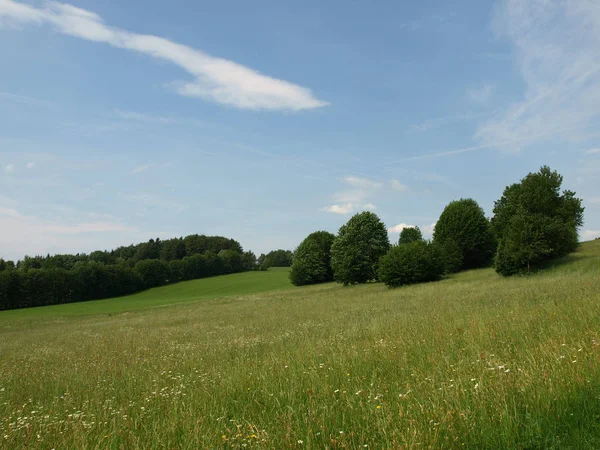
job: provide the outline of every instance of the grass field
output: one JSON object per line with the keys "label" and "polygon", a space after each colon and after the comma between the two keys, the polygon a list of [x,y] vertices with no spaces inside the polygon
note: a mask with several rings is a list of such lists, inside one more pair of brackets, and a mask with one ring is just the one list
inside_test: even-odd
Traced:
{"label": "grass field", "polygon": [[[379,284],[343,288],[336,284],[280,290],[288,287],[284,271],[238,275],[165,287],[126,298],[0,313],[0,448],[78,449],[319,448],[487,448],[491,449],[600,448],[600,241],[588,243],[564,262],[534,276],[503,279],[489,269],[465,272],[444,281],[390,290]],[[265,275],[258,285],[250,278]]]}
{"label": "grass field", "polygon": [[0,325],[9,321],[24,319],[34,319],[76,315],[105,314],[112,314],[165,306],[218,297],[242,295],[294,288],[288,278],[289,268],[272,268],[267,272],[248,272],[183,282],[173,285],[160,287],[123,297],[85,302],[15,310],[0,312]]}

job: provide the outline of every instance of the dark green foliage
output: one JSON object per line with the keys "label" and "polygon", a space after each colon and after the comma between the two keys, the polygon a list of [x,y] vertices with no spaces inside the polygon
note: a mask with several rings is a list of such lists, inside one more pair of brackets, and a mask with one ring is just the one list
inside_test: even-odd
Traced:
{"label": "dark green foliage", "polygon": [[502,196],[495,204],[492,228],[499,241],[494,263],[497,272],[506,276],[511,275],[544,261],[563,256],[575,250],[578,244],[578,230],[582,226],[584,209],[581,205],[581,200],[575,197],[575,193],[567,190],[560,193],[563,177],[545,165],[536,173],[530,173],[519,183],[507,187]]}
{"label": "dark green foliage", "polygon": [[[0,310],[99,299],[130,294],[143,289],[179,281],[255,269],[256,258],[252,252],[242,253],[242,246],[235,240],[217,236],[193,235],[184,239],[178,238],[165,241],[158,239],[135,245],[120,247],[112,251],[96,251],[88,255],[82,254],[26,257],[15,266],[14,262],[0,259]],[[186,239],[193,250],[200,252],[186,258]]]}
{"label": "dark green foliage", "polygon": [[390,249],[388,253],[381,258],[379,268],[379,276],[380,280],[390,287],[397,287],[405,285],[423,282],[435,281],[440,280],[444,272],[444,264],[436,246],[421,240],[405,244],[394,246]]}
{"label": "dark green foliage", "polygon": [[463,265],[463,259],[462,252],[457,243],[452,239],[447,239],[441,243],[437,242],[431,243],[436,247],[443,264],[444,269],[444,273],[449,274],[459,272]]}
{"label": "dark green foliage", "polygon": [[331,267],[331,247],[335,238],[334,234],[324,231],[317,231],[307,236],[298,247],[295,251],[290,273],[290,279],[293,284],[297,286],[333,281],[333,271]]}
{"label": "dark green foliage", "polygon": [[331,263],[334,274],[334,278],[337,282],[347,285],[377,280],[378,276],[378,261],[389,250],[390,246],[388,235],[386,228],[377,215],[371,212],[363,212],[355,215],[341,228],[331,247]]}
{"label": "dark green foliage", "polygon": [[415,226],[416,227],[405,227],[401,232],[399,238],[399,244],[406,244],[417,241],[424,241],[423,236],[421,231],[419,227]]}
{"label": "dark green foliage", "polygon": [[149,288],[165,285],[170,278],[169,267],[167,262],[160,260],[141,260],[135,266],[135,271],[138,273],[142,280],[144,287]]}
{"label": "dark green foliage", "polygon": [[242,270],[247,271],[253,270],[257,270],[257,259],[255,255],[252,251],[247,251],[242,254]]}
{"label": "dark green foliage", "polygon": [[219,236],[189,235],[183,239],[186,250],[186,255],[190,256],[197,254],[203,254],[210,251],[216,254],[223,250],[234,250],[241,254],[243,251],[241,245],[235,240]]}
{"label": "dark green foliage", "polygon": [[291,267],[293,260],[293,255],[292,251],[288,250],[279,249],[269,252],[264,258],[262,264],[265,268],[274,267]]}
{"label": "dark green foliage", "polygon": [[243,269],[242,255],[234,250],[223,250],[219,252],[218,256],[222,262],[224,273],[228,274],[242,271]]}
{"label": "dark green foliage", "polygon": [[179,238],[163,241],[160,253],[160,259],[167,261],[179,260],[183,259],[186,255],[186,247],[183,239]]}
{"label": "dark green foliage", "polygon": [[442,244],[449,239],[454,240],[462,254],[462,269],[469,269],[487,266],[491,262],[495,248],[495,242],[491,231],[489,222],[485,216],[483,209],[472,199],[460,199],[447,205],[435,226],[433,237],[434,242]]}

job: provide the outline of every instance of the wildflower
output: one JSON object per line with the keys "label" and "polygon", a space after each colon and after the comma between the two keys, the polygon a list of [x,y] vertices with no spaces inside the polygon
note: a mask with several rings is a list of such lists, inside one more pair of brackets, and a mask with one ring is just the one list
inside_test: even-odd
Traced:
{"label": "wildflower", "polygon": [[226,435],[222,435],[222,437],[221,435],[222,439],[226,439]]}
{"label": "wildflower", "polygon": [[478,389],[479,385],[479,383],[476,383],[474,387],[474,389]]}
{"label": "wildflower", "polygon": [[379,405],[378,404],[377,409],[381,409],[381,405]]}
{"label": "wildflower", "polygon": [[298,440],[297,443],[301,445],[303,444],[303,440]]}

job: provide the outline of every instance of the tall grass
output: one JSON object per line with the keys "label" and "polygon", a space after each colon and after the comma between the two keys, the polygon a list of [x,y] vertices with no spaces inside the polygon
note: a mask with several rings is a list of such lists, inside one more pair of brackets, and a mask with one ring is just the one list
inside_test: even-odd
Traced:
{"label": "tall grass", "polygon": [[0,315],[0,448],[80,449],[95,448],[183,448],[502,448],[511,449],[574,448],[600,448],[600,242],[588,243],[561,265],[550,267],[534,276],[503,279],[488,269],[463,273],[444,281],[390,290],[378,284],[344,288],[334,284],[202,301],[114,315],[17,317]]}

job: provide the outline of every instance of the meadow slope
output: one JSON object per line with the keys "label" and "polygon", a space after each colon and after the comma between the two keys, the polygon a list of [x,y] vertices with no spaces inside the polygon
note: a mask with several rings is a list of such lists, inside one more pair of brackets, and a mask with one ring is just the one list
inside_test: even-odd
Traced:
{"label": "meadow slope", "polygon": [[[535,276],[504,279],[488,268],[462,273],[443,281],[390,290],[377,283],[346,288],[333,284],[266,292],[218,291],[208,294],[190,290],[174,306],[144,309],[126,308],[126,298],[68,305],[61,312],[11,311],[0,313],[0,448],[154,449],[241,448],[488,448],[493,449],[600,448],[600,241],[585,243],[578,252]],[[162,304],[177,302],[180,284],[142,293]]]}

